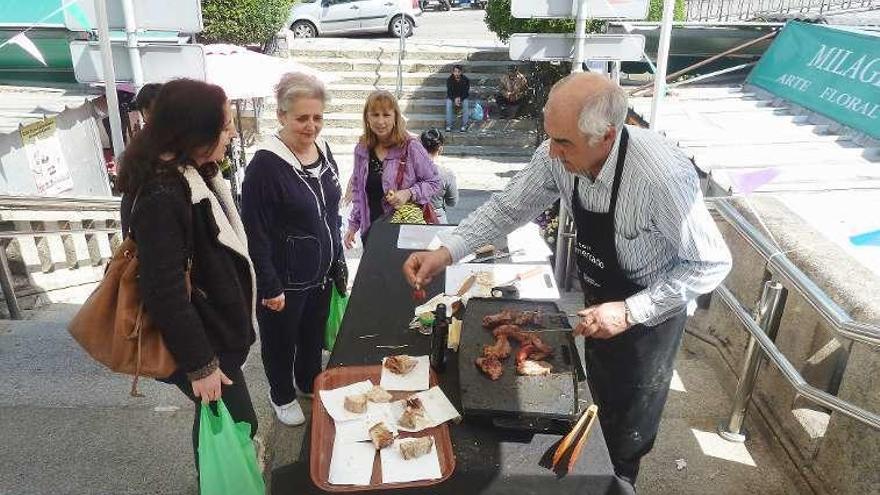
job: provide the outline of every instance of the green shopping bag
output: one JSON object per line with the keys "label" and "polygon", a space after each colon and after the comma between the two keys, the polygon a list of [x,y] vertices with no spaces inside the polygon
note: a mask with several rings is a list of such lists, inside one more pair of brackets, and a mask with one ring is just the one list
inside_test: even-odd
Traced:
{"label": "green shopping bag", "polygon": [[201,495],[265,495],[265,485],[257,461],[255,449],[250,436],[250,424],[246,422],[235,423],[222,400],[216,402],[217,416],[210,406],[202,405],[200,411],[199,445],[198,449],[199,463],[200,491]]}
{"label": "green shopping bag", "polygon": [[348,300],[348,296],[344,296],[333,286],[325,332],[325,339],[324,346],[328,351],[332,351],[347,307]]}

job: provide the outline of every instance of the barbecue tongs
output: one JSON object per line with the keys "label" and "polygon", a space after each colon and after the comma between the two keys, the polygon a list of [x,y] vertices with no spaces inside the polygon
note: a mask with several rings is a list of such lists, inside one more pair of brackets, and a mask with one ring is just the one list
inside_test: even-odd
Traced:
{"label": "barbecue tongs", "polygon": [[585,445],[590,433],[592,427],[596,420],[598,413],[598,408],[594,403],[584,411],[572,430],[562,439],[553,456],[551,469],[556,470],[557,465],[561,461],[565,454],[570,449],[570,454],[567,466],[567,472],[571,472]]}

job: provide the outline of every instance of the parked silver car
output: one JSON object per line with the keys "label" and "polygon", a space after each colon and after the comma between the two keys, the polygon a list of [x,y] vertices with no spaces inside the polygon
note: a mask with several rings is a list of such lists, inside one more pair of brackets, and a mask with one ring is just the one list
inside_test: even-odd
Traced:
{"label": "parked silver car", "polygon": [[387,32],[395,37],[411,36],[416,25],[416,18],[422,14],[417,0],[302,0],[293,6],[288,24],[296,37],[305,38],[336,34]]}

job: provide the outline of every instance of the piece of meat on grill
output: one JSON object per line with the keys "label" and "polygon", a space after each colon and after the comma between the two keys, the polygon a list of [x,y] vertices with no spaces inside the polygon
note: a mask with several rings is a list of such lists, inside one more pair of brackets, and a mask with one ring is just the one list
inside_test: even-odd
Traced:
{"label": "piece of meat on grill", "polygon": [[495,343],[491,345],[485,345],[483,348],[482,357],[491,358],[499,360],[504,360],[510,356],[512,349],[511,345],[506,336],[500,335],[495,338]]}
{"label": "piece of meat on grill", "polygon": [[489,378],[494,381],[498,380],[503,375],[503,366],[499,360],[491,358],[480,357],[475,360],[475,365]]}
{"label": "piece of meat on grill", "polygon": [[522,326],[531,325],[541,325],[543,322],[543,313],[540,311],[526,311],[504,310],[499,313],[488,315],[483,318],[483,326],[488,329],[492,329],[502,325],[506,325],[510,324]]}
{"label": "piece of meat on grill", "polygon": [[513,320],[514,316],[514,311],[510,310],[503,310],[501,312],[484,316],[482,321],[484,328],[491,329],[501,325],[509,324]]}
{"label": "piece of meat on grill", "polygon": [[526,376],[546,376],[550,374],[552,370],[552,366],[544,361],[528,359],[517,362],[516,370],[518,374]]}
{"label": "piece of meat on grill", "polygon": [[509,338],[514,338],[514,335],[521,333],[524,333],[521,327],[514,325],[509,324],[505,324],[497,327],[492,331],[493,336],[497,338],[497,337],[502,336]]}
{"label": "piece of meat on grill", "polygon": [[552,365],[542,360],[547,357],[547,354],[531,343],[522,346],[517,353],[516,360],[516,369],[518,374],[529,376],[540,376],[549,375],[552,370]]}

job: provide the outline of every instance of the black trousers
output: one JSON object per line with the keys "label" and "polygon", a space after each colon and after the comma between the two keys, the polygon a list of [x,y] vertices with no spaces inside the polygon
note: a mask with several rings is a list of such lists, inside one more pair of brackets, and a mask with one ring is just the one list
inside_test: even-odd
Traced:
{"label": "black trousers", "polygon": [[[221,397],[235,423],[246,421],[251,425],[251,437],[255,436],[258,426],[257,419],[241,367],[246,359],[246,354],[237,354],[229,356],[220,356],[220,368],[223,372],[233,383],[232,385],[222,385]],[[200,422],[200,411],[201,399],[194,397],[191,383],[183,374],[177,374],[169,381],[180,389],[194,403],[195,409],[192,431],[192,440],[196,471],[199,467],[198,456],[198,449]]]}
{"label": "black trousers", "polygon": [[585,361],[589,386],[599,410],[599,419],[616,474],[634,486],[638,474],[641,458],[653,448],[674,368],[674,363],[682,338],[686,316],[685,312],[681,311],[655,327],[637,325],[609,340],[586,339]]}
{"label": "black trousers", "polygon": [[321,358],[323,341],[328,313],[332,286],[328,283],[323,286],[303,291],[285,291],[285,308],[279,312],[271,311],[264,307],[257,308],[257,316],[260,328],[262,359],[269,384],[272,400],[277,405],[285,405],[297,399],[293,381],[295,376],[297,386],[302,392],[311,393],[314,379],[321,372]]}

